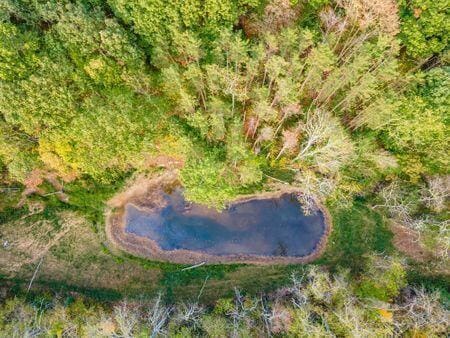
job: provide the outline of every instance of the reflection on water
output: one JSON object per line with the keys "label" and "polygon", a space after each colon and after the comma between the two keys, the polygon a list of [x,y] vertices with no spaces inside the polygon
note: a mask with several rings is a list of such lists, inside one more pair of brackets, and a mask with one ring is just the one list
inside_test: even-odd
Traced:
{"label": "reflection on water", "polygon": [[143,212],[132,205],[126,205],[126,232],[154,239],[163,250],[185,249],[217,255],[236,254],[248,254],[270,256],[303,256],[312,252],[324,233],[325,223],[323,215],[320,211],[313,215],[305,216],[296,198],[290,194],[285,194],[277,198],[246,201],[235,205],[221,212],[201,205],[186,202],[180,189],[175,189],[172,193],[164,196],[168,203],[165,207],[154,213]]}

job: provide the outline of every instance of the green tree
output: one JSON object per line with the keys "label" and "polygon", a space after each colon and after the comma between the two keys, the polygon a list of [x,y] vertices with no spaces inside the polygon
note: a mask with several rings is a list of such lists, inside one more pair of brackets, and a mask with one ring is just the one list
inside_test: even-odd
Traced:
{"label": "green tree", "polygon": [[0,22],[0,80],[11,80],[25,78],[36,65],[38,58],[36,54],[39,47],[39,39],[35,33],[27,31],[21,32],[19,28],[7,22]]}
{"label": "green tree", "polygon": [[420,74],[417,83],[403,98],[398,109],[394,110],[388,124],[385,128],[385,144],[399,157],[405,172],[409,174],[415,181],[421,173],[435,173],[446,172],[448,167],[448,144],[449,126],[448,117],[450,102],[450,97],[448,93],[449,81],[449,68],[437,68],[423,74],[423,81]]}
{"label": "green tree", "polygon": [[416,59],[422,60],[426,59],[434,54],[439,54],[448,48],[448,41],[450,30],[450,17],[448,7],[448,3],[444,0],[414,0],[410,1],[402,0],[400,2],[401,14],[401,30],[400,37],[406,48],[406,53],[410,56]]}

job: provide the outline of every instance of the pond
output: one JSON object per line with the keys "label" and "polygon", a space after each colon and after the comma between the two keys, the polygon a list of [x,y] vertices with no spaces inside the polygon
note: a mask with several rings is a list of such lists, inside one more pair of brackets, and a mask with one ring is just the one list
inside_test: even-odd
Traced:
{"label": "pond", "polygon": [[151,239],[164,251],[180,249],[217,256],[233,255],[302,257],[310,254],[315,251],[326,231],[326,222],[323,212],[319,211],[307,216],[302,212],[301,205],[293,193],[286,193],[276,197],[262,199],[256,198],[237,202],[221,212],[205,206],[186,202],[181,189],[177,188],[163,196],[164,202],[163,206],[153,211],[145,211],[130,203],[125,206],[125,220],[124,229],[126,233]]}

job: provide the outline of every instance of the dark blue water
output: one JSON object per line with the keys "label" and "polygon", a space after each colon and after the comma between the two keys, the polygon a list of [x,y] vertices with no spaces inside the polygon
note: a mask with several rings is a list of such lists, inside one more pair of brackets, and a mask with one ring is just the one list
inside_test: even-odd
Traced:
{"label": "dark blue water", "polygon": [[163,250],[184,249],[217,255],[236,254],[248,254],[270,256],[303,256],[312,252],[323,235],[325,228],[324,218],[321,212],[309,216],[305,216],[297,199],[289,193],[277,198],[247,201],[235,205],[221,212],[201,205],[186,203],[180,190],[176,190],[169,195],[165,195],[167,206],[154,213],[143,212],[132,205],[126,205],[126,232],[149,238],[155,240]]}

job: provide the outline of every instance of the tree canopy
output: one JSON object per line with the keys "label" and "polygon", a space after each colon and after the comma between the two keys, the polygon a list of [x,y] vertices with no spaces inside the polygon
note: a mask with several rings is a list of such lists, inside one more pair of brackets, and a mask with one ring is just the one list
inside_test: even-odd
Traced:
{"label": "tree canopy", "polygon": [[[239,195],[272,190],[297,190],[305,213],[312,212],[316,200],[334,208],[352,212],[356,203],[363,203],[417,235],[422,245],[439,254],[440,259],[448,259],[449,238],[448,201],[450,188],[449,169],[449,10],[445,0],[172,0],[1,0],[0,8],[0,191],[20,190],[20,200],[5,198],[0,205],[0,212],[22,206],[44,190],[48,181],[81,187],[87,182],[100,186],[112,186],[133,173],[144,175],[166,169],[176,171],[188,200],[222,208]],[[367,269],[368,280],[357,287],[360,296],[368,294],[384,301],[392,301],[404,284],[396,285],[394,279],[403,280],[405,274],[393,262],[388,270]],[[379,274],[384,282],[374,281]],[[63,203],[71,199],[69,191]]]}

